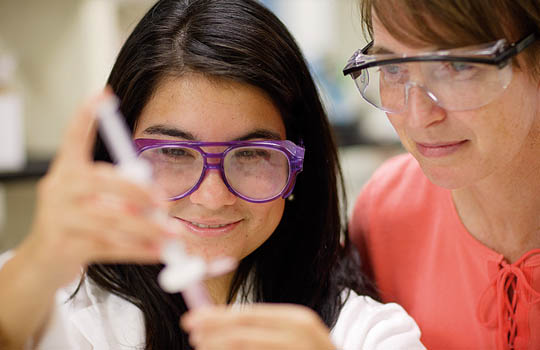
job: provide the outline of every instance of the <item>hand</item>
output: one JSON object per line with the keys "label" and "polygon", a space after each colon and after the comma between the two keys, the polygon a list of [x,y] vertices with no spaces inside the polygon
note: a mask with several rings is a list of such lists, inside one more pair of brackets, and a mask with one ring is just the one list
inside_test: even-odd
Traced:
{"label": "hand", "polygon": [[92,160],[92,151],[95,139],[96,129],[95,107],[111,92],[105,92],[95,98],[80,110],[70,124],[58,153],[52,164],[48,173],[38,184],[36,214],[30,233],[16,253],[24,254],[37,270],[47,276],[47,283],[53,284],[57,287],[72,280],[81,271],[81,267],[93,262],[125,262],[148,263],[159,261],[159,246],[165,238],[174,235],[173,222],[166,225],[155,220],[148,214],[155,210],[165,210],[165,201],[155,194],[161,191],[149,185],[143,186],[127,179],[116,170],[112,164],[102,162],[98,163]]}
{"label": "hand", "polygon": [[159,189],[135,184],[124,177],[110,164],[92,162],[92,150],[95,138],[95,107],[111,92],[105,92],[91,101],[80,110],[70,124],[57,156],[51,165],[49,172],[38,184],[36,212],[30,233],[16,250],[14,255],[0,270],[0,333],[7,348],[23,348],[23,344],[43,330],[49,318],[57,289],[76,278],[87,264],[94,262],[158,262],[159,248],[164,237],[170,237],[175,229],[173,225],[156,222],[149,213],[158,209],[165,210],[165,204],[156,193],[160,193]]}
{"label": "hand", "polygon": [[182,317],[181,325],[190,335],[190,343],[198,350],[270,350],[281,350],[285,349],[302,350],[335,350],[330,338],[329,330],[315,312],[308,308],[303,306],[288,304],[256,304],[247,306],[241,310],[218,306],[191,310]]}

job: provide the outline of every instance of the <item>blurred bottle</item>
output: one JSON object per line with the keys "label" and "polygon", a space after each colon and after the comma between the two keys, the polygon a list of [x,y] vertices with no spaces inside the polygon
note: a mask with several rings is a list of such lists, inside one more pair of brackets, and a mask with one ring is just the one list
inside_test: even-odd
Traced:
{"label": "blurred bottle", "polygon": [[23,105],[22,96],[17,88],[16,72],[17,70],[17,62],[14,55],[4,46],[0,37],[0,172],[8,172],[20,170],[26,165],[26,154],[24,138],[23,109]]}

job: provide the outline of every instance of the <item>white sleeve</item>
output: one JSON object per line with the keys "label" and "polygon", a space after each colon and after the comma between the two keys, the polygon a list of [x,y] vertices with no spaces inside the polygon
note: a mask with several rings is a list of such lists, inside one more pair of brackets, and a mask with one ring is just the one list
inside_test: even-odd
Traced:
{"label": "white sleeve", "polygon": [[331,333],[332,339],[338,350],[425,350],[420,340],[421,333],[415,322],[405,311],[402,307],[394,303],[382,304],[366,296],[359,296],[352,291],[341,311],[337,322]]}
{"label": "white sleeve", "polygon": [[0,253],[0,268],[2,268],[5,263],[10,259],[13,257],[14,253],[12,250],[10,250]]}
{"label": "white sleeve", "polygon": [[[23,348],[27,350],[92,350],[91,345],[78,333],[73,331],[70,318],[71,316],[69,304],[66,302],[78,284],[78,280],[76,280],[73,285],[60,289],[56,292],[54,304],[53,304],[50,317],[46,324],[41,338],[38,342],[28,341]],[[10,250],[0,254],[0,270],[15,254],[15,250]]]}

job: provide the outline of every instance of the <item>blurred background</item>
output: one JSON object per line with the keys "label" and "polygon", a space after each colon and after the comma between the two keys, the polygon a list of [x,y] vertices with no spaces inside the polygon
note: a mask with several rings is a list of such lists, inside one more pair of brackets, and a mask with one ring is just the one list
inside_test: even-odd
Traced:
{"label": "blurred background", "polygon": [[[45,172],[60,142],[65,125],[81,101],[102,88],[122,43],[138,21],[155,0],[0,0],[0,252],[14,247],[28,232],[33,215],[36,183]],[[366,44],[361,28],[356,0],[259,0],[279,16],[290,30],[303,50],[319,88],[337,139],[344,172],[350,213],[356,195],[377,166],[387,158],[403,151],[386,117],[363,102],[351,78],[342,76],[342,68],[355,50]]]}

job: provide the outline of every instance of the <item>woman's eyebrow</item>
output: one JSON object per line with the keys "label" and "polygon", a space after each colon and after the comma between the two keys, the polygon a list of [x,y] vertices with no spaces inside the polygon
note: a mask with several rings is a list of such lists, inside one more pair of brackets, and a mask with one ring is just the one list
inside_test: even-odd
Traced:
{"label": "woman's eyebrow", "polygon": [[[416,54],[411,54],[397,53],[391,50],[381,46],[372,46],[368,51],[367,55],[376,55],[383,54],[381,55],[388,54],[396,55],[403,56],[401,55],[409,56],[413,56]],[[450,50],[455,48],[453,47],[432,46],[424,48],[422,51],[415,53],[417,54],[421,54],[427,52],[432,53],[436,53],[437,51],[444,50]]]}
{"label": "woman's eyebrow", "polygon": [[379,54],[394,54],[396,53],[384,47],[378,46],[374,46],[369,49],[368,54],[372,55]]}

